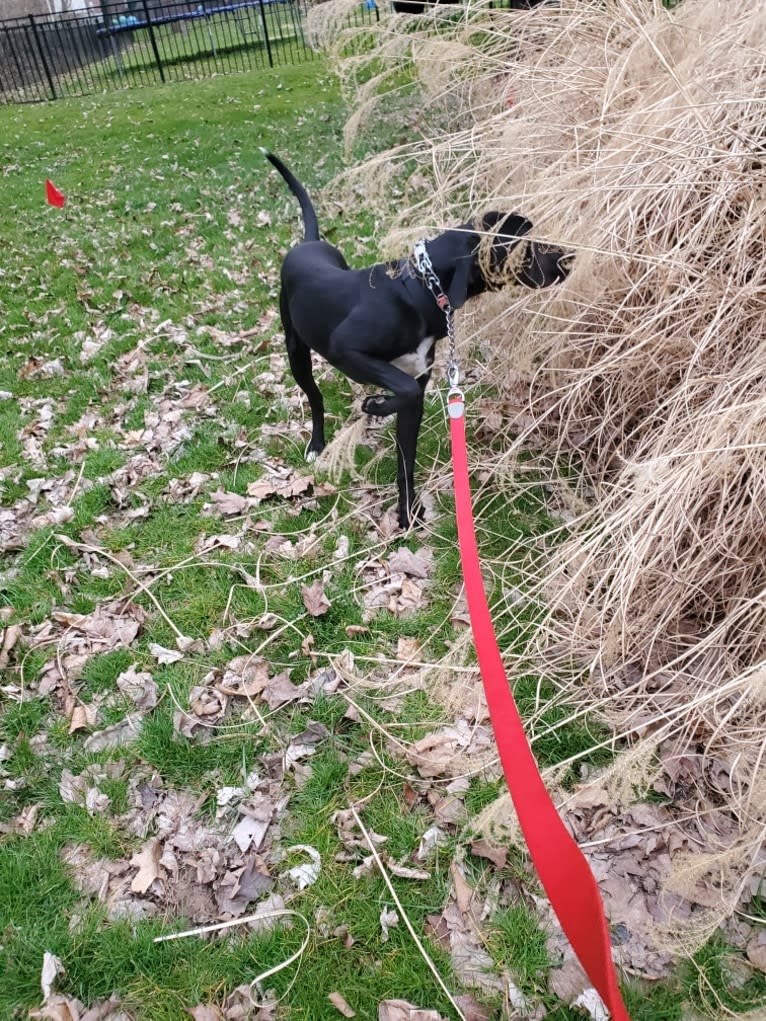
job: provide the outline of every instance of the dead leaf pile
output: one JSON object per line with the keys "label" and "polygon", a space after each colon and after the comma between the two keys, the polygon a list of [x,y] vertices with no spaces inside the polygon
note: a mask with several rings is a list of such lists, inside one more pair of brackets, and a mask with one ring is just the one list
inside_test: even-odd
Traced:
{"label": "dead leaf pile", "polygon": [[102,765],[95,763],[89,766],[78,775],[74,775],[69,769],[63,768],[59,783],[59,793],[63,801],[83,806],[90,815],[103,813],[109,808],[110,802],[98,785],[104,781],[118,778],[124,774],[124,763],[112,760]]}
{"label": "dead leaf pile", "polygon": [[133,1016],[122,1009],[118,995],[114,994],[106,1000],[98,1000],[88,1008],[79,1000],[73,997],[58,994],[54,994],[47,998],[42,1008],[31,1011],[28,1016],[39,1021],[132,1021]]}
{"label": "dead leaf pile", "polygon": [[[247,495],[258,505],[264,501],[274,498],[282,500],[293,500],[297,497],[312,495],[316,497],[328,495],[336,491],[330,483],[317,483],[313,475],[300,475],[292,468],[273,459],[263,461],[264,477],[249,484],[247,488]],[[317,506],[311,502],[302,501],[302,508]]]}
{"label": "dead leaf pile", "polygon": [[60,476],[40,477],[27,480],[28,494],[17,500],[9,507],[0,508],[0,553],[22,548],[29,534],[36,529],[63,524],[75,516],[70,501],[77,485],[80,493],[92,488],[92,481],[84,479],[78,480],[75,470],[69,470]]}
{"label": "dead leaf pile", "polygon": [[505,994],[512,986],[509,976],[500,973],[485,948],[486,936],[480,924],[482,905],[466,878],[461,867],[453,862],[451,869],[453,884],[446,906],[439,915],[429,915],[427,919],[431,934],[449,955],[455,975],[467,986],[481,989],[486,993]]}
{"label": "dead leaf pile", "polygon": [[459,777],[479,768],[489,769],[497,763],[497,752],[492,729],[488,724],[472,723],[462,717],[453,723],[414,742],[407,750],[406,758],[417,770],[422,778]]}
{"label": "dead leaf pile", "polygon": [[[38,470],[46,471],[48,462],[43,449],[43,445],[48,433],[54,424],[55,416],[55,410],[52,401],[47,398],[20,398],[19,403],[21,411],[32,416],[31,420],[21,428],[17,436],[22,448],[24,460]],[[30,371],[27,375],[35,374]]]}
{"label": "dead leaf pile", "polygon": [[[241,656],[233,658],[225,668],[209,671],[200,683],[190,690],[188,708],[178,708],[174,714],[174,731],[186,738],[204,742],[212,738],[214,730],[226,720],[235,705],[244,721],[254,718],[262,719],[259,705],[273,711],[294,702],[311,703],[319,689],[314,678],[298,684],[291,682],[289,670],[284,670],[272,676],[266,661],[260,657]],[[244,706],[238,702],[242,698],[249,704]]]}
{"label": "dead leaf pile", "polygon": [[119,422],[112,425],[126,448],[138,448],[150,454],[155,453],[169,454],[191,438],[192,430],[186,416],[187,411],[215,413],[212,401],[203,387],[179,383],[174,385],[177,393],[164,395],[144,412],[144,427],[137,429],[121,429]]}
{"label": "dead leaf pile", "polygon": [[[150,675],[138,675],[133,667],[118,678],[118,692],[96,694],[89,703],[82,702],[78,694],[78,685],[88,661],[95,656],[131,646],[141,632],[146,616],[142,608],[128,599],[98,605],[91,614],[76,614],[61,610],[55,612],[41,625],[31,630],[28,640],[31,648],[56,646],[56,656],[44,664],[37,678],[29,682],[28,697],[54,697],[58,700],[69,723],[70,734],[96,726],[101,705],[114,705],[121,695],[127,695],[140,711],[150,711],[158,702],[157,687]],[[141,727],[141,714],[127,714],[124,721],[88,738],[84,746],[91,751],[117,746],[135,737]]]}
{"label": "dead leaf pile", "polygon": [[[141,842],[129,859],[92,858],[85,846],[67,848],[63,856],[81,893],[105,904],[109,918],[146,918],[161,914],[186,917],[198,925],[242,916],[252,904],[271,894],[277,880],[277,864],[281,859],[279,822],[289,799],[278,781],[260,780],[254,773],[245,787],[238,789],[236,797],[224,793],[215,822],[207,821],[200,812],[203,799],[175,790],[162,790],[156,777],[138,780],[134,775],[130,782],[130,810],[115,821],[123,831]],[[107,807],[95,785],[105,774],[97,767],[90,767],[79,778],[67,773],[62,779],[62,797],[87,806],[94,801],[97,809]]]}
{"label": "dead leaf pile", "polygon": [[383,609],[398,617],[405,617],[425,607],[428,601],[429,580],[433,571],[433,553],[425,547],[414,553],[405,547],[400,547],[384,560],[374,559],[363,562],[358,569],[363,583],[363,619],[366,624],[372,620],[378,610]]}
{"label": "dead leaf pile", "polygon": [[[668,976],[677,962],[677,955],[669,950],[662,933],[682,921],[691,928],[705,923],[709,909],[720,905],[722,870],[714,857],[708,868],[700,867],[700,847],[711,853],[718,849],[724,857],[734,838],[737,824],[732,817],[729,830],[722,829],[727,817],[719,812],[708,817],[684,811],[683,796],[673,805],[642,804],[622,806],[604,789],[596,785],[584,787],[567,800],[562,813],[579,843],[597,842],[599,846],[586,848],[588,860],[601,890],[621,966],[631,973],[654,979]],[[766,964],[758,952],[759,930],[731,923],[733,944],[745,949],[755,968]],[[690,760],[683,763],[673,762],[657,781],[661,789],[678,782],[683,771],[688,781],[701,764]],[[757,894],[761,869],[742,893],[744,904]]]}
{"label": "dead leaf pile", "polygon": [[[99,605],[91,614],[78,614],[63,610],[56,610],[51,615],[51,619],[30,634],[30,644],[32,648],[55,643],[60,655],[67,656],[87,657],[121,648],[128,648],[139,635],[146,618],[146,613],[139,605],[129,600],[117,600]],[[55,660],[43,667],[43,677],[49,677],[54,671],[58,673],[60,683],[65,680]],[[52,690],[49,678],[45,694]],[[78,660],[80,667],[84,665],[84,660]]]}

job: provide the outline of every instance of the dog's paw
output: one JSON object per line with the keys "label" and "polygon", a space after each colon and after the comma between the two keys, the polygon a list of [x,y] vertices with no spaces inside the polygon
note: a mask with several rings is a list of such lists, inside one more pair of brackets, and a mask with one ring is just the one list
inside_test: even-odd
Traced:
{"label": "dog's paw", "polygon": [[317,446],[310,442],[307,447],[304,454],[305,460],[309,463],[315,462],[324,448],[324,444]]}
{"label": "dog's paw", "polygon": [[375,395],[364,398],[362,405],[362,411],[370,416],[380,417],[384,417],[390,414],[390,398],[383,395]]}
{"label": "dog's paw", "polygon": [[423,505],[418,502],[408,509],[400,508],[398,514],[399,525],[402,530],[406,531],[414,527],[425,525],[425,515]]}

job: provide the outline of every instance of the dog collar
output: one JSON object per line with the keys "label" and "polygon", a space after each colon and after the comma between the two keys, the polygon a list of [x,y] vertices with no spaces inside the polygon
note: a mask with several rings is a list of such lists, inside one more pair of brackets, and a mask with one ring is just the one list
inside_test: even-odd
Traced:
{"label": "dog collar", "polygon": [[438,306],[448,317],[453,311],[448,298],[434,269],[427,248],[427,243],[424,239],[415,243],[413,250],[413,261],[418,274],[431,292]]}

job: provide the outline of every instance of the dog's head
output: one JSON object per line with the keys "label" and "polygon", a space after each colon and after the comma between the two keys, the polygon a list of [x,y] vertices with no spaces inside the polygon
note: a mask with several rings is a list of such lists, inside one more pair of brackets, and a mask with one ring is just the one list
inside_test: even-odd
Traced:
{"label": "dog's head", "polygon": [[497,290],[509,284],[518,284],[528,288],[544,288],[563,281],[571,270],[574,255],[559,247],[525,239],[533,225],[529,220],[516,213],[507,214],[493,211],[485,214],[478,223],[467,223],[445,232],[429,244],[432,260],[453,308],[460,308],[469,299],[488,290]]}

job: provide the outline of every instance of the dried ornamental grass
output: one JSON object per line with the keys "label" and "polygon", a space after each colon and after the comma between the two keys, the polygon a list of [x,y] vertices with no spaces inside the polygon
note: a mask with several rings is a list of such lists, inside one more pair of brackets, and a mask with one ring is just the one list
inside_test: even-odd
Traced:
{"label": "dried ornamental grass", "polygon": [[[627,797],[654,784],[680,806],[697,836],[667,885],[710,909],[690,943],[753,894],[766,832],[766,566],[766,259],[766,9],[760,0],[687,0],[671,12],[652,0],[563,0],[528,12],[502,11],[475,4],[434,11],[420,18],[383,18],[375,45],[367,55],[342,28],[332,36],[348,58],[342,65],[352,86],[375,59],[376,80],[365,83],[349,137],[393,97],[381,88],[407,60],[418,74],[421,139],[373,158],[343,181],[374,206],[395,186],[404,197],[388,240],[394,250],[428,226],[438,227],[486,208],[521,209],[533,219],[538,236],[577,248],[577,265],[566,286],[555,293],[495,296],[484,305],[484,316],[461,322],[462,336],[490,337],[493,380],[513,404],[518,395],[520,366],[528,399],[492,469],[510,485],[517,454],[533,446],[579,465],[569,504],[581,507],[568,539],[553,544],[530,569],[529,594],[549,607],[526,663],[554,680],[576,714],[595,708],[631,746],[604,781]],[[678,769],[693,761],[680,785]]]}

